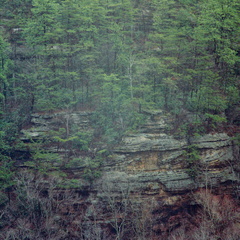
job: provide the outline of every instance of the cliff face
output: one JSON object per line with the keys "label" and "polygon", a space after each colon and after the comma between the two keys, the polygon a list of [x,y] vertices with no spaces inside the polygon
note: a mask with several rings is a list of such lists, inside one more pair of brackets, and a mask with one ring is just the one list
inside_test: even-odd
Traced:
{"label": "cliff face", "polygon": [[[160,112],[149,113],[146,123],[137,132],[126,135],[122,140],[121,144],[113,149],[111,155],[101,157],[101,163],[95,167],[86,168],[86,161],[94,161],[97,150],[92,147],[87,150],[74,153],[74,157],[85,159],[82,165],[61,165],[67,176],[80,186],[71,190],[71,196],[59,210],[55,212],[53,218],[65,219],[68,224],[65,228],[71,229],[71,239],[79,239],[79,231],[87,239],[156,239],[170,237],[169,233],[186,225],[187,231],[197,226],[199,220],[196,216],[201,204],[194,198],[194,194],[206,188],[211,189],[211,194],[218,196],[223,195],[231,196],[238,195],[238,168],[237,164],[239,148],[226,133],[207,134],[186,139],[174,136],[169,130],[172,123],[172,117]],[[68,131],[73,124],[78,126],[78,130],[85,131],[91,129],[90,112],[80,112],[71,114],[61,113],[49,115],[32,114],[32,125],[22,131],[21,140],[27,144],[30,140],[35,141],[41,139],[51,130],[58,130],[61,126]],[[48,152],[58,153],[64,159],[70,148],[58,148],[53,145],[48,145]],[[87,171],[102,173],[95,179],[87,182],[84,178]],[[70,192],[70,190],[56,188],[53,194]],[[18,165],[23,167],[24,163],[19,161]],[[69,162],[73,156],[68,155]]]}

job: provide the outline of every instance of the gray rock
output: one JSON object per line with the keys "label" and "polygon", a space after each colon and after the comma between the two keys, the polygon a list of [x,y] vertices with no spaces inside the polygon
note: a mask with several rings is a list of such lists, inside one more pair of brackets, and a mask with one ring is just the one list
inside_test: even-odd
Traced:
{"label": "gray rock", "polygon": [[138,133],[140,134],[129,135],[124,138],[122,144],[118,147],[113,150],[116,152],[132,152],[155,151],[165,151],[181,149],[187,146],[187,141],[185,140],[177,140],[172,136],[168,135],[164,133],[156,134],[150,134]]}
{"label": "gray rock", "polygon": [[228,147],[224,146],[226,147],[222,147],[215,149],[207,149],[203,151],[202,150],[201,158],[202,162],[210,164],[214,164],[227,162],[231,161],[230,162],[234,160],[233,148],[232,150],[231,146],[229,147]]}
{"label": "gray rock", "polygon": [[233,143],[231,143],[231,138],[225,133],[218,133],[216,134],[205,134],[207,135],[191,138],[190,140],[192,144],[197,144],[199,148],[216,148],[225,146],[229,146]]}
{"label": "gray rock", "polygon": [[[161,111],[147,112],[148,119],[136,134],[129,134],[124,137],[121,144],[113,149],[113,154],[107,158],[104,158],[101,166],[102,176],[98,181],[92,183],[91,188],[98,193],[104,190],[104,184],[108,183],[111,187],[111,191],[117,193],[130,187],[132,192],[142,193],[148,195],[158,195],[161,191],[174,193],[190,191],[198,187],[202,187],[211,183],[211,186],[216,186],[221,183],[229,181],[236,181],[237,174],[233,173],[231,164],[236,157],[236,150],[230,137],[226,133],[208,134],[190,139],[191,144],[195,144],[199,152],[200,158],[199,163],[202,167],[200,176],[196,172],[196,179],[191,178],[188,173],[186,158],[183,153],[187,148],[189,142],[185,139],[175,139],[168,131],[171,121],[171,116],[165,114]],[[79,131],[83,131],[91,129],[90,112],[85,112],[63,113],[50,114],[46,115],[36,114],[32,114],[32,127],[28,129],[22,130],[22,140],[26,140],[30,138],[43,138],[47,131],[53,130],[57,126],[76,125]],[[64,153],[67,153],[68,149],[53,146],[47,150],[51,152],[57,153],[64,157]],[[72,173],[76,179],[82,178],[84,167],[71,169]],[[89,187],[86,182],[85,187]]]}

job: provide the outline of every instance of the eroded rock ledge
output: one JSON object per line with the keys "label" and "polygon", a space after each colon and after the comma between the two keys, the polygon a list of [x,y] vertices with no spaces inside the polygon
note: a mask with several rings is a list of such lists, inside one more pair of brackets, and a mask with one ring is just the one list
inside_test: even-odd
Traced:
{"label": "eroded rock ledge", "polygon": [[[121,195],[127,188],[133,197],[138,201],[143,202],[147,200],[154,202],[151,211],[155,220],[154,225],[156,232],[162,232],[167,231],[166,223],[162,222],[161,218],[167,219],[174,215],[183,214],[183,210],[182,206],[191,206],[192,204],[188,196],[198,188],[209,187],[219,192],[232,193],[238,184],[239,180],[238,171],[238,160],[239,148],[226,133],[220,133],[208,134],[188,139],[182,138],[177,138],[169,133],[169,128],[171,124],[171,118],[160,111],[149,115],[145,124],[135,134],[127,134],[119,145],[112,150],[112,154],[104,159],[100,169],[102,173],[101,177],[89,184],[83,181],[81,188],[88,192],[86,202],[80,203],[89,207],[93,203],[99,207],[100,211],[99,218],[103,219],[104,205],[103,195]],[[51,130],[55,130],[61,126],[69,127],[73,124],[78,125],[83,131],[92,127],[90,117],[92,112],[80,112],[71,114],[63,113],[48,115],[34,114],[32,117],[31,127],[22,131],[21,139],[26,142],[30,135],[32,138],[40,138],[45,133]],[[186,156],[186,151],[190,143],[194,145],[200,157],[197,163],[199,167],[193,175],[189,174],[191,166],[187,163]],[[83,168],[71,169],[71,177],[75,179],[82,179]],[[179,218],[174,224],[174,227],[181,223]],[[157,216],[155,212],[161,212],[161,217]],[[111,186],[106,192],[105,186]],[[176,210],[171,211],[169,207]],[[106,221],[102,223],[106,225]]]}
{"label": "eroded rock ledge", "polygon": [[[238,180],[237,175],[233,167],[238,151],[238,147],[234,145],[232,139],[225,133],[208,134],[201,136],[191,138],[190,142],[195,145],[200,156],[199,164],[202,166],[201,173],[195,172],[196,178],[194,179],[189,175],[189,171],[184,154],[189,144],[189,140],[182,138],[178,139],[168,133],[171,122],[170,118],[159,111],[149,116],[146,122],[137,133],[126,135],[122,140],[121,144],[112,150],[113,154],[104,161],[101,168],[103,175],[107,174],[111,182],[111,176],[119,176],[118,183],[127,179],[134,184],[134,191],[141,192],[148,191],[157,194],[162,191],[175,192],[192,190],[198,187],[203,187],[206,183],[211,185],[212,187],[225,182],[234,181]],[[75,123],[82,131],[92,128],[90,117],[92,113],[88,112],[68,113],[63,112],[61,113],[44,115],[38,114],[33,114],[31,122],[32,126],[30,128],[22,130],[21,140],[26,141],[29,137],[36,138],[41,138],[47,131],[56,130],[61,127],[70,127]],[[75,177],[82,176],[75,170]],[[149,186],[153,186],[154,190],[149,190]],[[97,183],[92,183],[94,188]]]}

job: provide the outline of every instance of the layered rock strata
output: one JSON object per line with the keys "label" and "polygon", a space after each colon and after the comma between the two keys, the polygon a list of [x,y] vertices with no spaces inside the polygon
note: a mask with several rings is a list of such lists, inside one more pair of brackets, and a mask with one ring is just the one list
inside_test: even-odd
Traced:
{"label": "layered rock strata", "polygon": [[[238,147],[226,133],[217,133],[207,134],[186,139],[183,137],[179,138],[170,134],[169,128],[171,128],[172,118],[160,111],[156,112],[148,113],[148,118],[145,124],[135,133],[125,135],[119,145],[112,150],[112,154],[105,158],[98,170],[101,170],[101,176],[90,183],[82,179],[84,167],[76,167],[66,171],[71,172],[71,179],[78,179],[81,183],[81,190],[85,200],[80,202],[78,206],[85,206],[85,211],[90,219],[95,219],[102,228],[110,228],[114,229],[114,221],[113,217],[108,217],[115,212],[110,205],[111,213],[107,212],[108,206],[113,200],[119,203],[123,204],[127,199],[131,199],[131,205],[139,206],[146,202],[149,206],[148,213],[152,222],[151,230],[157,235],[163,235],[171,228],[175,228],[181,224],[182,219],[188,218],[194,204],[190,197],[193,192],[200,188],[210,188],[219,193],[237,193],[238,183],[239,179],[238,174],[238,168],[236,162],[238,159]],[[86,130],[91,128],[90,112],[82,112],[69,114],[63,113],[48,115],[44,115],[36,114],[32,115],[32,127],[22,130],[21,140],[27,143],[29,136],[35,139],[40,138],[47,132],[51,130],[55,130],[61,127],[70,128],[72,124],[79,126],[82,131]],[[195,162],[188,163],[187,155],[190,145],[194,146],[194,150],[198,155]],[[93,206],[98,209],[98,214],[94,217],[94,212],[89,211]],[[123,221],[124,213],[118,212],[118,221]],[[75,222],[81,221],[76,217]]]}

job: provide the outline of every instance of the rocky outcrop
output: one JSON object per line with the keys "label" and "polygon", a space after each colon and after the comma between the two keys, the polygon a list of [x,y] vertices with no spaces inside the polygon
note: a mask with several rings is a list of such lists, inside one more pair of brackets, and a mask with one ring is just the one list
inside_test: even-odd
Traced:
{"label": "rocky outcrop", "polygon": [[60,129],[58,128],[65,128],[66,130],[70,128],[75,125],[78,129],[80,132],[80,130],[85,131],[91,129],[90,118],[92,112],[73,112],[75,113],[59,112],[61,113],[49,114],[40,114],[36,113],[31,115],[31,120],[30,122],[31,126],[21,130],[21,134],[20,139],[24,141],[28,141],[31,139],[29,138],[34,139],[43,137],[44,135],[50,131],[55,131]]}
{"label": "rocky outcrop", "polygon": [[[225,133],[215,133],[198,136],[187,139],[174,136],[170,133],[169,129],[172,123],[172,117],[160,111],[157,112],[148,113],[148,118],[145,124],[135,133],[128,134],[124,136],[121,143],[111,151],[112,153],[106,157],[102,158],[102,164],[96,168],[90,168],[91,171],[101,171],[101,176],[92,181],[87,183],[83,178],[86,163],[79,167],[72,165],[70,170],[67,166],[65,170],[71,178],[80,181],[82,194],[84,192],[84,203],[81,199],[80,207],[84,205],[90,219],[96,219],[103,228],[114,228],[112,223],[114,219],[109,219],[107,211],[109,205],[113,200],[119,203],[124,204],[127,198],[131,199],[131,205],[135,204],[137,206],[147,202],[149,206],[149,214],[151,215],[153,232],[158,235],[164,235],[165,232],[169,231],[169,227],[174,228],[181,224],[180,214],[185,219],[189,214],[188,209],[192,208],[193,203],[190,199],[190,195],[199,188],[208,187],[231,194],[239,181],[236,161],[238,157],[238,148],[230,137]],[[60,113],[49,115],[33,114],[30,128],[22,130],[21,140],[27,143],[29,138],[37,139],[41,137],[51,130],[57,130],[61,127],[70,129],[72,125],[77,125],[82,131],[91,128],[91,112],[80,112],[78,113]],[[189,145],[193,145],[199,157],[195,159],[196,162],[188,163],[187,154],[189,150]],[[94,160],[96,156],[90,148],[88,151],[88,161]],[[93,205],[98,208],[98,217],[92,215],[95,213],[89,210]],[[119,216],[119,221],[123,221],[123,213],[117,213]],[[175,221],[169,225],[169,221],[174,217]],[[75,156],[80,157],[82,153],[76,153]],[[77,217],[74,221],[80,221]],[[110,206],[111,211],[115,210]]]}
{"label": "rocky outcrop", "polygon": [[[188,170],[184,153],[189,145],[189,140],[182,138],[178,138],[169,134],[168,130],[171,125],[171,118],[160,111],[151,113],[146,122],[137,133],[126,135],[122,140],[121,144],[112,150],[113,154],[104,161],[101,168],[103,172],[107,172],[114,175],[118,172],[122,172],[123,179],[129,178],[132,182],[136,182],[137,191],[146,189],[149,184],[153,184],[156,193],[162,189],[156,189],[156,183],[167,191],[187,191],[202,186],[206,183],[206,177],[212,185],[225,182],[237,180],[232,167],[235,157],[236,149],[231,138],[225,133],[206,134],[202,136],[192,137],[190,140],[190,144],[194,144],[200,156],[199,164],[203,167],[200,178],[196,181],[188,174]],[[21,140],[27,141],[31,138],[41,138],[41,136],[45,136],[47,132],[61,128],[70,128],[74,125],[78,127],[78,131],[83,131],[91,128],[91,112],[67,113],[63,112],[54,114],[33,114],[31,122],[32,126],[30,128],[22,130]]]}
{"label": "rocky outcrop", "polygon": [[[156,121],[149,118],[148,122],[142,127],[144,134],[140,129],[139,133],[131,134],[124,137],[121,144],[113,150],[115,154],[114,157],[119,161],[116,165],[111,167],[117,171],[123,171],[127,173],[131,181],[136,181],[142,190],[147,188],[147,185],[153,185],[156,193],[163,191],[174,192],[189,191],[199,187],[202,187],[206,184],[211,184],[211,186],[215,186],[221,183],[232,181],[237,181],[236,175],[233,170],[232,165],[235,159],[234,155],[235,151],[231,138],[225,133],[207,134],[203,136],[193,137],[189,140],[183,138],[177,139],[173,136],[167,133],[167,125],[169,129],[170,123],[164,114],[157,114],[158,120]],[[193,144],[198,152],[200,158],[198,164],[201,165],[201,172],[196,172],[195,180],[189,173],[189,167],[185,156],[186,150],[189,144]],[[150,126],[150,133],[147,133],[148,126]],[[159,189],[155,188],[158,183]],[[154,133],[151,132],[154,128]]]}

